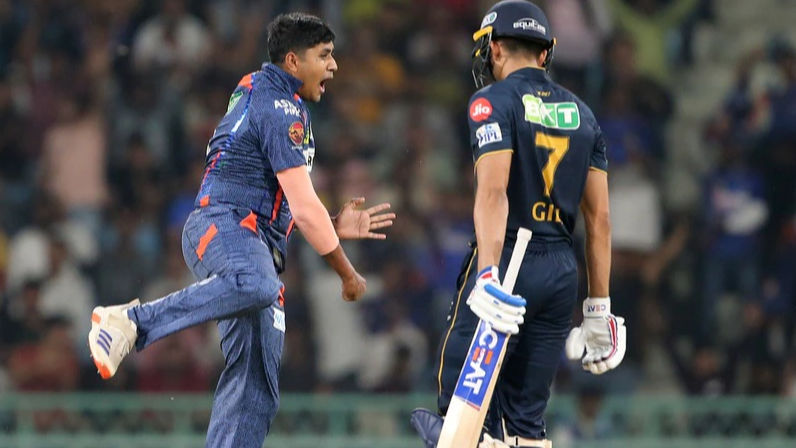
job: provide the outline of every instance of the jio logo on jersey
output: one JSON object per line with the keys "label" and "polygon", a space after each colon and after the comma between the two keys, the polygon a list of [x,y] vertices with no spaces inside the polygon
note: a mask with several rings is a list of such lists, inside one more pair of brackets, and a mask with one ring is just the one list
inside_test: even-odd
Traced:
{"label": "jio logo on jersey", "polygon": [[483,98],[479,98],[472,103],[469,111],[471,119],[477,122],[480,122],[485,120],[492,114],[493,108],[491,104],[487,99]]}

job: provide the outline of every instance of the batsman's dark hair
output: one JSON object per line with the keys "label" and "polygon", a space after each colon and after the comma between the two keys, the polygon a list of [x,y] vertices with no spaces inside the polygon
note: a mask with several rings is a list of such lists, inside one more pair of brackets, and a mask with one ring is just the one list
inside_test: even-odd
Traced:
{"label": "batsman's dark hair", "polygon": [[550,45],[540,41],[520,39],[509,37],[495,37],[493,40],[500,42],[507,51],[512,54],[525,56],[534,58],[538,58],[544,50],[548,50]]}
{"label": "batsman's dark hair", "polygon": [[333,42],[336,36],[329,26],[318,17],[303,13],[290,13],[277,16],[268,26],[268,41],[267,45],[268,53],[271,63],[282,64],[286,55],[290,52],[300,53],[321,43]]}

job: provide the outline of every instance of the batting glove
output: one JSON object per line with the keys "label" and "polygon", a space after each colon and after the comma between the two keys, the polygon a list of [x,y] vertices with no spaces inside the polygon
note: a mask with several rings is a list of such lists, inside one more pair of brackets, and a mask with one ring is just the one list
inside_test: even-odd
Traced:
{"label": "batting glove", "polygon": [[518,334],[519,326],[524,322],[524,318],[526,301],[520,296],[510,294],[503,289],[498,279],[498,269],[495,265],[480,271],[474,288],[466,302],[470,308],[480,319],[488,324],[496,331],[511,335]]}
{"label": "batting glove", "polygon": [[584,319],[582,325],[571,330],[566,342],[566,355],[571,360],[581,360],[583,368],[594,374],[598,375],[615,368],[622,362],[626,351],[626,329],[624,325],[624,318],[615,316],[610,311],[610,298],[587,298],[583,304],[583,311]]}
{"label": "batting glove", "polygon": [[512,448],[504,442],[500,440],[492,438],[489,434],[484,434],[483,439],[478,446],[478,448]]}

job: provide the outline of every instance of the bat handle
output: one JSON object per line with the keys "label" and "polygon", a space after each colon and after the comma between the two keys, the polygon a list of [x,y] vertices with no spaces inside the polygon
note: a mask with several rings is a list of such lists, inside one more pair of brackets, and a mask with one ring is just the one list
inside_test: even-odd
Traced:
{"label": "bat handle", "polygon": [[506,273],[504,277],[503,286],[509,293],[513,293],[513,291],[527,246],[531,239],[532,235],[532,231],[526,228],[518,228],[517,237]]}

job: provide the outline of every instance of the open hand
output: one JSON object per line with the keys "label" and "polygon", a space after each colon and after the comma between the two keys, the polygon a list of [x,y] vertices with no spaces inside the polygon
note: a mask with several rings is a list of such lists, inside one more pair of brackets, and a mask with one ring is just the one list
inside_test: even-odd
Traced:
{"label": "open hand", "polygon": [[351,200],[346,203],[338,214],[333,220],[334,226],[337,234],[340,239],[385,239],[386,235],[372,231],[392,226],[396,215],[393,213],[380,213],[390,208],[390,203],[383,203],[369,208],[365,210],[357,210],[358,205],[359,206],[365,203],[365,197],[359,197]]}

